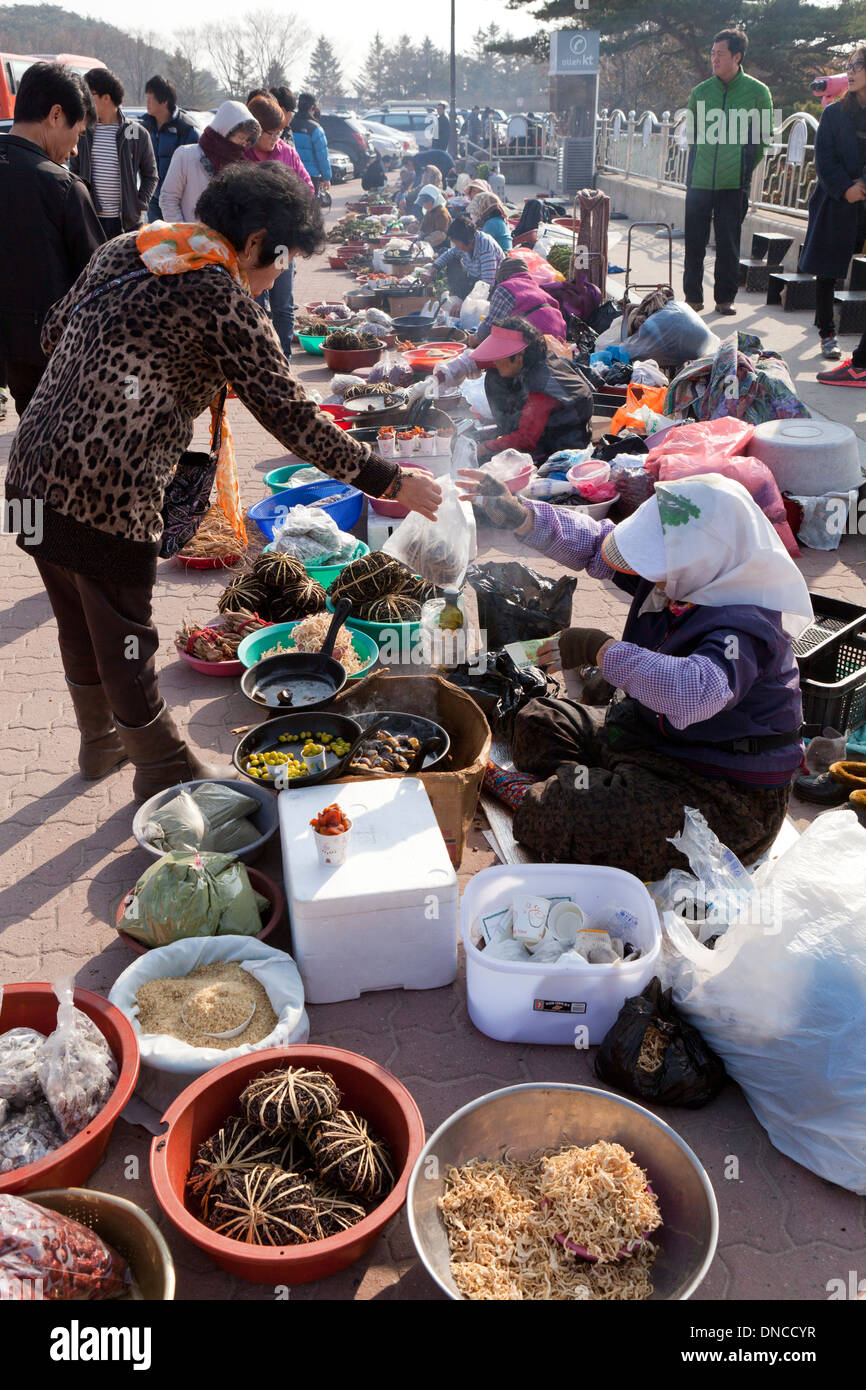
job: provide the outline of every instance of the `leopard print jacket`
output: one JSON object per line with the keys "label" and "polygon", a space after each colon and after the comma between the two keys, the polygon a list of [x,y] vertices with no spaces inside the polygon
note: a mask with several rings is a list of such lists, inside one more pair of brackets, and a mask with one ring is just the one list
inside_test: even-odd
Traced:
{"label": "leopard print jacket", "polygon": [[44,520],[42,545],[27,545],[28,554],[94,577],[137,579],[153,572],[161,538],[163,494],[183,451],[189,447],[194,423],[227,381],[257,420],[288,450],[334,477],[378,497],[390,487],[400,466],[374,456],[369,446],[351,439],[306,394],[292,374],[269,318],[250,296],[217,266],[178,275],[150,275],[115,286],[71,312],[95,287],[142,267],[132,232],[101,246],[66,296],[51,308],[41,338],[49,363],[13,442],[6,484],[7,496],[41,500]]}

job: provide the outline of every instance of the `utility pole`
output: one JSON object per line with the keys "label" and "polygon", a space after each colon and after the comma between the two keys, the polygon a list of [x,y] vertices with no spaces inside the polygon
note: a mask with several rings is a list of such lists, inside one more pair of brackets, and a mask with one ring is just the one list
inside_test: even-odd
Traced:
{"label": "utility pole", "polygon": [[448,146],[448,152],[456,159],[457,155],[456,92],[456,60],[455,31],[456,25],[455,10],[456,0],[450,0],[450,136]]}

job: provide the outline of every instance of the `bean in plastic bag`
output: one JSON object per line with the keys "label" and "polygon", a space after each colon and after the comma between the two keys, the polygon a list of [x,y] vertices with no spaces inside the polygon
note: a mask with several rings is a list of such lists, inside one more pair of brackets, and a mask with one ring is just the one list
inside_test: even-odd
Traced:
{"label": "bean in plastic bag", "polygon": [[[66,1141],[46,1101],[40,1098],[20,1111],[8,1111],[5,1124],[0,1116],[0,1174],[14,1171],[39,1161],[63,1145]],[[0,1115],[3,1107],[7,1102],[0,1102]]]}
{"label": "bean in plastic bag", "polygon": [[40,1085],[65,1139],[71,1139],[83,1130],[104,1107],[116,1084],[118,1073],[116,1061],[106,1040],[94,1022],[73,1004],[73,980],[68,977],[53,986],[58,1002],[57,1025],[44,1044],[39,1061]]}
{"label": "bean in plastic bag", "polygon": [[0,1194],[0,1277],[40,1288],[41,1297],[47,1300],[79,1301],[118,1298],[130,1293],[131,1275],[125,1260],[93,1231],[84,1225],[13,1194]]}
{"label": "bean in plastic bag", "polygon": [[[7,1101],[11,1108],[19,1109],[41,1096],[38,1073],[38,1058],[45,1040],[44,1035],[30,1028],[19,1027],[0,1034],[0,1101]],[[2,1003],[2,986],[0,986],[0,1003]]]}
{"label": "bean in plastic bag", "polygon": [[487,633],[488,649],[500,648],[511,642],[552,636],[570,624],[572,601],[578,577],[564,575],[555,581],[534,571],[518,561],[475,564],[466,576],[477,597],[479,627]]}
{"label": "bean in plastic bag", "polygon": [[698,1031],[679,1014],[671,1002],[671,990],[662,991],[659,979],[654,976],[641,995],[626,999],[615,1022],[602,1041],[595,1060],[595,1071],[600,1080],[640,1099],[662,1104],[699,1108],[712,1099],[723,1086],[726,1074],[723,1062],[706,1044]]}
{"label": "bean in plastic bag", "polygon": [[470,521],[460,502],[453,480],[445,477],[441,482],[443,500],[438,509],[436,521],[432,522],[418,513],[411,513],[401,523],[382,548],[383,552],[401,561],[414,573],[440,588],[457,588],[461,586],[474,549],[474,523]]}

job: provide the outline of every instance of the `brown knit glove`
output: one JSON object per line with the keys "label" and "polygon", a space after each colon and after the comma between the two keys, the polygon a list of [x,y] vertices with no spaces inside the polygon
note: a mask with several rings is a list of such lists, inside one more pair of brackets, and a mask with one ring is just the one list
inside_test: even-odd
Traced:
{"label": "brown knit glove", "polygon": [[504,529],[515,530],[525,522],[528,514],[527,510],[519,500],[510,493],[505,483],[489,475],[479,482],[475,501],[485,516],[494,526]]}
{"label": "brown knit glove", "polygon": [[584,666],[596,666],[598,653],[603,644],[612,639],[609,634],[597,629],[577,628],[569,628],[560,633],[558,640],[562,670],[577,669]]}

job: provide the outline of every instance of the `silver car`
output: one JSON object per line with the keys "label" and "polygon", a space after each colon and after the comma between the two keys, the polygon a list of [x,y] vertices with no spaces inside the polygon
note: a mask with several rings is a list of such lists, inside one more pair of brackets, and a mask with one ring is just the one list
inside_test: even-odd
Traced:
{"label": "silver car", "polygon": [[382,158],[386,168],[396,168],[403,158],[418,153],[417,141],[410,134],[389,127],[379,122],[363,118],[361,122],[368,130],[372,144]]}

